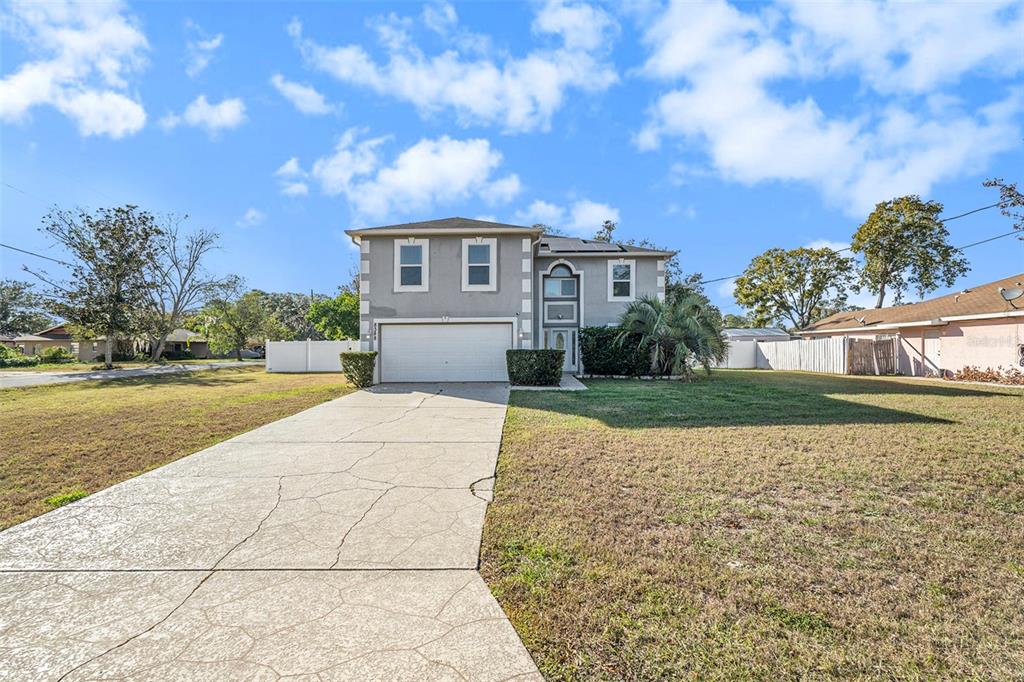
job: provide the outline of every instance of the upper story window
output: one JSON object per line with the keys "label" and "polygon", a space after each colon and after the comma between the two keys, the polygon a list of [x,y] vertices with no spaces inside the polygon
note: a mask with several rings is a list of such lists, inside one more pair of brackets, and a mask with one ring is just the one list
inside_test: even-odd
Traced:
{"label": "upper story window", "polygon": [[548,275],[544,280],[544,294],[545,298],[572,298],[576,296],[577,290],[577,281],[569,267],[562,265],[558,265],[553,267]]}
{"label": "upper story window", "polygon": [[395,239],[394,268],[394,291],[399,292],[423,292],[428,291],[429,277],[429,239]]}
{"label": "upper story window", "polygon": [[617,259],[608,261],[608,301],[635,301],[636,276],[634,260]]}
{"label": "upper story window", "polygon": [[462,240],[462,291],[496,291],[497,285],[496,258],[497,254],[497,238],[475,238]]}

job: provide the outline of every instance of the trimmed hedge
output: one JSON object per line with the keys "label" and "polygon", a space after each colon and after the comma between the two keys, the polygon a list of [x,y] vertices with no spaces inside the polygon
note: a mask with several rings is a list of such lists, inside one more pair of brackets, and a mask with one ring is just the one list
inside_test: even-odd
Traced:
{"label": "trimmed hedge", "polygon": [[511,384],[521,386],[553,386],[560,384],[565,355],[565,350],[547,349],[508,349],[506,353],[507,370]]}
{"label": "trimmed hedge", "polygon": [[33,366],[39,364],[40,360],[39,356],[33,355],[25,355],[18,350],[0,344],[0,367],[20,367]]}
{"label": "trimmed hedge", "polygon": [[616,327],[585,327],[580,330],[581,356],[584,374],[615,376],[650,376],[650,355],[647,349],[638,347],[638,338],[629,338],[621,346],[615,342],[622,328]]}
{"label": "trimmed hedge", "polygon": [[342,370],[352,384],[358,388],[365,388],[371,386],[373,382],[375,363],[377,355],[377,351],[349,351],[340,354],[340,358]]}
{"label": "trimmed hedge", "polygon": [[60,346],[55,346],[43,350],[40,355],[42,362],[49,363],[67,363],[77,361],[77,359],[67,348]]}

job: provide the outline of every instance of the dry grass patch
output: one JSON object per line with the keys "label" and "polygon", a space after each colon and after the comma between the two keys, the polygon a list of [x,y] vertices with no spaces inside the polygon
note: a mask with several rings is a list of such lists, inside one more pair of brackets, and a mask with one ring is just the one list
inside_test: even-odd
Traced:
{"label": "dry grass patch", "polygon": [[10,526],[88,493],[92,493],[256,427],[284,417],[352,391],[339,374],[311,375],[266,374],[261,367],[255,367],[12,389],[0,391],[0,516],[0,528]]}
{"label": "dry grass patch", "polygon": [[514,393],[504,431],[495,502],[487,512],[481,570],[548,679],[772,679],[808,677],[1010,679],[1024,671],[1024,394],[1014,389],[945,386],[937,382],[730,371],[693,385],[662,382],[593,381],[585,393]]}

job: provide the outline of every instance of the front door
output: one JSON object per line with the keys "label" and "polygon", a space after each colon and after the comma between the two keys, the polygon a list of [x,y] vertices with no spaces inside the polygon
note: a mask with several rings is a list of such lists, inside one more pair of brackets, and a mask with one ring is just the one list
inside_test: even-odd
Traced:
{"label": "front door", "polygon": [[925,361],[924,372],[925,376],[942,376],[941,366],[940,332],[925,332],[923,340],[923,353]]}
{"label": "front door", "polygon": [[577,333],[576,329],[563,328],[549,329],[547,336],[548,348],[556,349],[565,351],[565,358],[563,366],[563,372],[574,372],[576,369],[576,339]]}

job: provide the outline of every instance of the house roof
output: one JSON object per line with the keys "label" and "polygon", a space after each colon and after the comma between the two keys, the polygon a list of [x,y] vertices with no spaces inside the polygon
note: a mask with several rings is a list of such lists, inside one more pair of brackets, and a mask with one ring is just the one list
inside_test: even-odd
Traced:
{"label": "house roof", "polygon": [[457,217],[449,218],[392,225],[346,230],[346,234],[353,238],[370,235],[405,235],[409,236],[439,234],[496,234],[519,233],[526,235],[538,235],[543,231],[538,228]]}
{"label": "house roof", "polygon": [[1024,288],[1024,273],[1019,273],[999,280],[917,303],[881,308],[836,313],[803,329],[800,333],[826,333],[836,331],[858,331],[911,325],[942,324],[950,320],[993,317],[1024,315],[1024,296],[1013,302],[1006,301],[1000,293],[1000,289]]}
{"label": "house roof", "polygon": [[723,328],[723,333],[727,339],[740,339],[742,338],[757,339],[786,340],[790,338],[790,334],[784,330],[776,328]]}
{"label": "house roof", "polygon": [[60,323],[49,328],[41,330],[36,335],[45,335],[49,334],[50,339],[65,337],[70,339],[71,335],[66,328],[66,323]]}
{"label": "house roof", "polygon": [[199,334],[190,330],[179,328],[169,333],[166,339],[167,342],[177,342],[181,343],[188,342],[207,342],[206,338]]}
{"label": "house roof", "polygon": [[32,334],[20,334],[15,336],[4,335],[0,337],[3,341],[24,342],[53,341],[56,340]]}
{"label": "house roof", "polygon": [[604,241],[560,236],[543,235],[539,244],[539,256],[573,255],[578,256],[623,256],[627,255],[640,256],[656,256],[671,257],[675,252]]}

